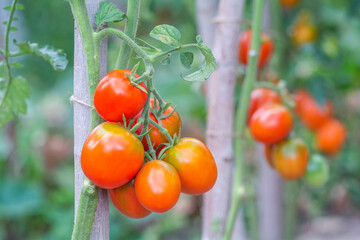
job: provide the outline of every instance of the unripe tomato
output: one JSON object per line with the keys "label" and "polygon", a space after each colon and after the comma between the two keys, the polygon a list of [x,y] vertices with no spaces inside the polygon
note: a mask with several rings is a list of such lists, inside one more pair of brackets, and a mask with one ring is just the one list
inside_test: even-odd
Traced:
{"label": "unripe tomato", "polygon": [[[131,70],[117,70],[110,72],[101,80],[96,88],[94,95],[94,105],[99,115],[103,118],[108,121],[115,122],[123,122],[123,113],[127,120],[135,116],[144,106],[146,102],[147,97],[147,93],[136,87],[132,85],[129,79],[125,74],[131,75]],[[139,85],[146,89],[145,83],[140,83]],[[136,73],[135,76],[137,78],[139,77]]]}
{"label": "unripe tomato", "polygon": [[273,161],[275,168],[284,179],[289,180],[295,180],[302,177],[306,172],[309,155],[308,149],[305,143],[300,139],[290,139],[285,141],[284,141],[275,146],[273,153]]}
{"label": "unripe tomato", "polygon": [[268,88],[256,88],[251,92],[250,101],[248,112],[248,121],[249,121],[252,115],[261,107],[271,103],[277,103],[281,104],[282,102],[281,96],[276,92]]}
{"label": "unripe tomato", "polygon": [[333,109],[332,104],[327,100],[322,107],[316,101],[310,94],[303,90],[300,90],[295,93],[295,98],[296,106],[295,110],[303,124],[307,127],[312,130],[316,130],[317,129],[330,119],[333,113]]}
{"label": "unripe tomato", "polygon": [[140,170],[137,175],[135,179],[135,189],[137,197],[142,206],[150,211],[160,213],[165,212],[171,209],[177,202],[181,192],[181,184],[179,176],[175,168],[171,165],[163,161],[159,160],[153,160],[146,163]]}
{"label": "unripe tomato", "polygon": [[164,161],[174,166],[178,173],[181,181],[181,192],[189,194],[202,194],[210,190],[214,185],[216,181],[217,177],[217,167],[214,159],[210,151],[204,143],[199,140],[192,138],[181,138],[177,144],[166,151],[166,155]]}
{"label": "unripe tomato", "polygon": [[149,215],[151,212],[146,209],[141,205],[136,196],[134,184],[133,180],[118,188],[110,189],[109,192],[110,197],[115,207],[124,215],[131,218],[143,218]]}
{"label": "unripe tomato", "polygon": [[[260,69],[264,67],[268,62],[269,61],[274,49],[274,45],[271,39],[266,33],[262,33],[261,36],[261,43],[259,51],[258,66]],[[247,30],[240,36],[238,58],[241,64],[248,65],[249,52],[251,47],[251,42],[252,32],[251,30]]]}
{"label": "unripe tomato", "polygon": [[329,177],[329,167],[328,163],[324,157],[322,155],[318,154],[314,154],[310,159],[310,160],[308,164],[306,173],[305,178],[306,183],[311,186],[316,187],[322,186],[323,185],[328,181]]}
{"label": "unripe tomato", "polygon": [[280,2],[283,8],[288,9],[292,8],[300,1],[298,0],[280,0]]}
{"label": "unripe tomato", "polygon": [[81,155],[81,163],[82,169],[87,178],[99,187],[108,189],[122,186],[131,180],[139,170],[144,160],[144,150],[140,140],[139,140],[129,131],[117,123],[106,122],[97,126],[89,135],[84,143]]}
{"label": "unripe tomato", "polygon": [[273,158],[272,154],[274,147],[274,145],[270,145],[266,144],[265,146],[264,144],[264,152],[265,158],[269,165],[270,166],[273,168],[274,166],[273,162]]}
{"label": "unripe tomato", "polygon": [[328,121],[316,131],[316,145],[317,149],[327,154],[332,155],[336,155],[341,149],[346,139],[346,129],[343,124],[339,121],[335,119],[331,119]]}
{"label": "unripe tomato", "polygon": [[292,128],[293,124],[293,120],[291,115],[289,111],[283,105],[277,104],[270,104],[262,107],[255,112],[251,118],[249,126],[250,127],[250,131],[255,140],[267,144],[272,144],[277,143],[286,138],[289,134]]}

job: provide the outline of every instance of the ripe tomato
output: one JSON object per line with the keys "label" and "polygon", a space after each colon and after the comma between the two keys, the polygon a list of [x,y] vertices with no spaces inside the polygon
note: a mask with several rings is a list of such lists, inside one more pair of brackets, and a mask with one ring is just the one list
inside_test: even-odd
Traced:
{"label": "ripe tomato", "polygon": [[165,212],[171,209],[177,202],[181,192],[181,184],[179,176],[175,168],[171,165],[163,161],[159,160],[153,160],[146,163],[140,170],[137,175],[135,179],[135,191],[138,199],[142,206],[150,211],[160,213]]}
{"label": "ripe tomato", "polygon": [[[272,41],[269,36],[265,33],[262,33],[261,37],[261,41],[262,41],[260,46],[258,62],[258,66],[260,69],[264,67],[268,62],[269,61],[274,49],[274,45]],[[248,57],[251,46],[251,42],[252,32],[251,30],[247,30],[241,35],[239,43],[238,58],[241,63],[245,65],[248,65]]]}
{"label": "ripe tomato", "polygon": [[134,183],[133,179],[131,181],[124,185],[118,188],[110,189],[109,192],[110,197],[115,207],[124,215],[131,218],[143,218],[149,215],[151,212],[144,208],[139,202],[136,196],[134,184]]}
{"label": "ripe tomato", "polygon": [[273,162],[273,158],[272,153],[273,153],[274,145],[264,145],[264,152],[265,158],[270,166],[273,168],[274,166]]}
{"label": "ripe tomato", "polygon": [[300,139],[290,139],[280,143],[274,147],[273,157],[273,161],[275,168],[284,179],[289,180],[295,180],[303,176],[306,172],[309,155],[308,149],[305,143]]}
{"label": "ripe tomato", "polygon": [[178,173],[181,181],[181,192],[189,194],[202,194],[210,190],[214,185],[216,181],[217,177],[217,168],[216,163],[210,151],[205,144],[198,140],[193,138],[181,138],[177,144],[171,148],[166,151],[166,155],[164,161],[174,166]]}
{"label": "ripe tomato", "polygon": [[323,185],[328,181],[329,177],[329,167],[328,163],[324,157],[322,155],[318,154],[314,154],[310,159],[309,163],[308,164],[306,173],[305,178],[306,183],[311,186],[316,187],[322,186]]}
{"label": "ripe tomato", "polygon": [[108,189],[122,186],[131,180],[139,170],[143,162],[144,156],[144,150],[140,141],[130,132],[117,123],[106,122],[97,126],[89,135],[84,143],[81,155],[81,164],[84,174],[97,186]]}
{"label": "ripe tomato", "polygon": [[[97,111],[101,117],[108,121],[115,122],[122,122],[123,113],[127,119],[134,117],[144,106],[146,102],[147,97],[147,93],[136,87],[132,85],[129,79],[125,74],[131,75],[131,70],[116,70],[111,72],[110,72],[101,80],[96,88],[94,95],[94,105]],[[146,89],[145,83],[140,83],[140,87],[141,86]],[[135,76],[137,78],[139,77],[136,73]]]}
{"label": "ripe tomato", "polygon": [[[181,119],[177,111],[175,109],[175,112],[170,116],[166,118],[161,119],[161,126],[167,130],[171,137],[174,137],[176,133],[179,136],[180,131],[182,126]],[[168,140],[165,135],[162,134],[156,127],[151,124],[149,124],[149,128],[151,128],[149,135],[151,141],[154,145],[154,149],[156,149],[160,144],[164,143],[168,143]],[[167,115],[171,113],[174,109],[171,105],[165,110],[164,114]],[[145,136],[142,140],[143,145],[146,152],[148,149],[148,145]],[[154,98],[150,98],[150,107],[154,109]],[[158,122],[155,117],[153,113],[150,112],[150,117],[153,121]],[[140,112],[135,118],[134,124],[136,123],[138,118],[140,118],[142,112]],[[142,126],[136,131],[137,135],[141,133],[143,127]],[[155,109],[159,109],[158,103]],[[161,148],[157,151],[158,153],[161,149]]]}
{"label": "ripe tomato", "polygon": [[280,0],[280,2],[283,8],[288,9],[292,8],[300,1],[298,0]]}
{"label": "ripe tomato", "polygon": [[250,131],[255,140],[267,144],[273,144],[279,142],[287,137],[291,130],[293,125],[293,120],[291,115],[289,111],[283,106],[279,104],[269,104],[262,107],[256,111],[253,115],[250,120]]}
{"label": "ripe tomato", "polygon": [[249,121],[252,115],[261,107],[271,103],[277,103],[281,104],[282,102],[281,96],[276,92],[268,88],[256,88],[251,92],[250,101],[248,112],[248,121]]}
{"label": "ripe tomato", "polygon": [[323,152],[330,155],[336,155],[340,150],[344,143],[346,139],[346,130],[343,124],[339,121],[335,119],[331,119],[328,121],[316,131],[316,148]]}
{"label": "ripe tomato", "polygon": [[303,90],[300,90],[295,93],[295,98],[296,106],[295,110],[299,116],[300,119],[303,123],[307,127],[312,130],[315,130],[321,126],[330,119],[333,113],[333,109],[332,104],[328,101],[321,107],[312,96],[307,92]]}

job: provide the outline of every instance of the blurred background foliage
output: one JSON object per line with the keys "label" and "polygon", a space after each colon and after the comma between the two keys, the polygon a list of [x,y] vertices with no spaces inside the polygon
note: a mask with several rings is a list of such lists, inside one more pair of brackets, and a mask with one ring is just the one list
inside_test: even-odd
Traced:
{"label": "blurred background foliage", "polygon": [[[20,61],[25,67],[18,70],[30,80],[31,96],[28,102],[28,114],[21,116],[0,131],[0,239],[8,240],[25,239],[68,239],[71,234],[74,213],[73,206],[74,197],[73,148],[73,113],[69,99],[72,94],[73,58],[73,19],[67,1],[30,0],[20,0],[25,6],[25,10],[17,13],[20,20],[14,25],[21,30],[15,35],[18,41],[27,40],[44,45],[51,45],[64,50],[70,62],[65,72],[54,72],[48,64],[33,56],[23,57]],[[358,128],[360,92],[358,88],[360,81],[360,2],[356,0],[334,0],[322,1],[302,0],[294,9],[282,11],[282,35],[273,36],[275,40],[280,40],[285,46],[283,69],[280,77],[286,80],[290,89],[307,88],[320,102],[327,97],[334,103],[336,116],[346,124],[348,131],[347,143],[342,152],[335,159],[331,159],[331,179],[323,188],[313,189],[301,183],[300,209],[304,220],[329,213],[358,215],[360,203],[360,150],[359,146],[360,138]],[[144,220],[131,220],[122,216],[111,206],[110,239],[200,239],[200,198],[184,196],[173,210],[166,214],[153,214]],[[182,118],[184,127],[183,136],[193,136],[203,140],[206,116],[205,102],[200,84],[181,81],[179,74],[186,71],[181,65],[175,53],[169,66],[156,65],[155,83],[166,100],[173,102]],[[138,33],[141,38],[149,40],[148,34],[155,25],[165,23],[173,25],[181,31],[183,43],[193,42],[197,31],[195,19],[196,10],[194,0],[148,0],[142,2],[141,16]],[[292,41],[291,30],[299,17],[305,11],[310,16],[317,33],[316,41],[300,46],[295,46]],[[114,64],[120,44],[114,39],[109,40],[109,70]],[[299,126],[296,131],[312,146],[313,135]],[[0,9],[1,20],[9,13]],[[122,0],[114,2],[123,7],[126,1]],[[246,16],[249,20],[251,8],[247,8]]]}

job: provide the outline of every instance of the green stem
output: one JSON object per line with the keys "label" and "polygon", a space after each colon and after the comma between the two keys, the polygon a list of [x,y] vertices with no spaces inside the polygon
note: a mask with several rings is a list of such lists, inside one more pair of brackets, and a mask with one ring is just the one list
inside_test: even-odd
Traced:
{"label": "green stem", "polygon": [[[136,36],[137,29],[139,17],[140,7],[140,0],[128,0],[127,9],[127,21],[125,27],[124,32],[130,39],[134,40]],[[129,47],[127,43],[123,41],[121,45],[120,49],[115,66],[115,69],[127,69],[128,67],[132,49]]]}
{"label": "green stem", "polygon": [[150,123],[158,129],[162,134],[166,136],[168,140],[171,145],[174,145],[174,141],[168,132],[169,131],[161,126],[161,125],[150,119]]}
{"label": "green stem", "polygon": [[275,68],[278,73],[278,74],[282,74],[282,65],[283,67],[282,61],[284,50],[285,43],[284,39],[285,39],[283,35],[281,30],[282,28],[281,24],[282,22],[282,17],[280,4],[278,0],[271,0],[270,3],[270,7],[272,23],[272,27],[275,38],[274,45],[275,43],[275,51],[273,57],[274,68]]}
{"label": "green stem", "polygon": [[198,45],[193,43],[192,44],[188,44],[182,45],[178,47],[156,54],[151,57],[151,61],[153,62],[164,56],[165,56],[173,52],[178,51],[182,49],[193,47],[198,47]]}
{"label": "green stem", "polygon": [[284,239],[286,240],[290,240],[294,239],[296,233],[297,219],[297,199],[299,188],[299,183],[296,181],[292,182],[286,182],[285,187],[285,208],[284,215],[285,213],[284,220]]}
{"label": "green stem", "polygon": [[242,188],[242,177],[244,150],[244,146],[245,142],[242,136],[244,135],[245,131],[248,107],[253,83],[255,79],[257,71],[258,54],[250,54],[251,53],[259,53],[260,37],[262,13],[264,0],[255,0],[255,7],[252,22],[252,34],[251,49],[249,53],[249,63],[245,80],[242,88],[241,97],[236,113],[235,120],[235,132],[240,133],[241,137],[235,138],[234,145],[235,143],[235,167],[234,180],[232,194],[232,198],[229,215],[227,220],[223,239],[227,240],[231,239],[232,233],[238,210],[240,206],[242,196],[238,193]]}

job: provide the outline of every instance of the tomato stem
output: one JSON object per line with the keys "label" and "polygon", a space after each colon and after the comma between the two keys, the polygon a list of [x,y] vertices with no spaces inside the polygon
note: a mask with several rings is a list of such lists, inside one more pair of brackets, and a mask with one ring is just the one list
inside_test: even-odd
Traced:
{"label": "tomato stem", "polygon": [[[241,96],[235,117],[235,132],[240,133],[240,135],[244,135],[246,126],[247,113],[250,100],[250,95],[253,83],[255,80],[257,72],[258,55],[260,43],[260,36],[262,15],[264,0],[255,0],[255,5],[252,23],[253,28],[252,30],[251,51],[257,54],[249,54],[249,65],[242,89]],[[235,169],[231,203],[229,213],[226,224],[223,240],[230,240],[232,235],[234,225],[241,202],[243,196],[239,192],[242,188],[243,163],[244,151],[244,146],[245,142],[243,138],[235,138],[234,145],[235,143]]]}

